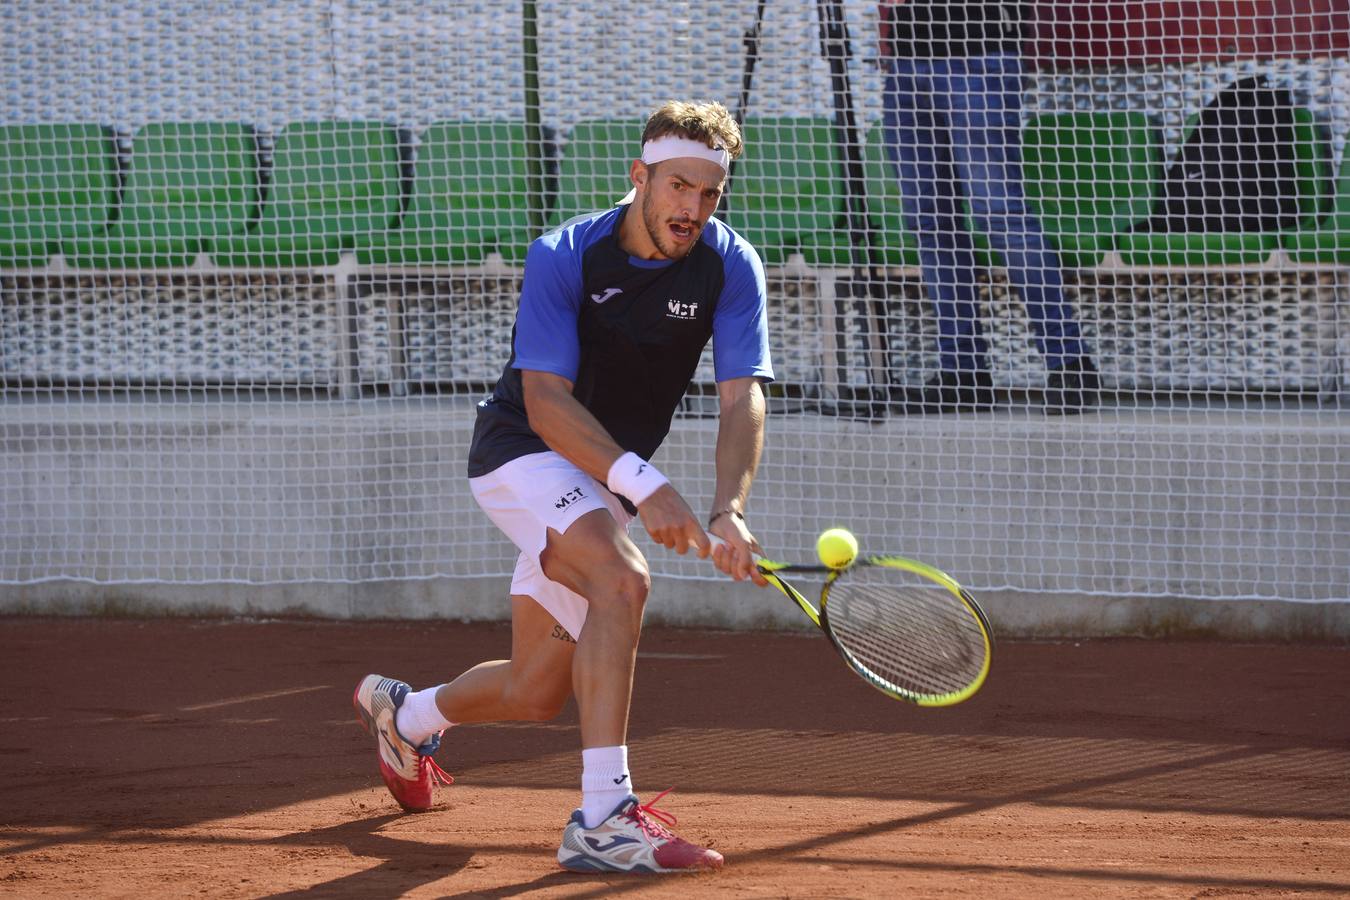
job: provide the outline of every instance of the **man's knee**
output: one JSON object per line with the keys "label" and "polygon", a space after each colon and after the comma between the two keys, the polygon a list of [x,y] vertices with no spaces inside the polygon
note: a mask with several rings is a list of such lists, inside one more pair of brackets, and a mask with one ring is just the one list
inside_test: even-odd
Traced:
{"label": "man's knee", "polygon": [[588,601],[588,621],[601,617],[611,620],[626,620],[632,623],[639,623],[642,618],[646,600],[650,590],[650,576],[645,568],[640,569],[624,568],[595,580],[586,596]]}
{"label": "man's knee", "polygon": [[612,577],[607,590],[602,589],[599,593],[611,595],[614,602],[627,606],[640,607],[644,605],[651,588],[650,574],[645,566],[638,568],[626,568]]}

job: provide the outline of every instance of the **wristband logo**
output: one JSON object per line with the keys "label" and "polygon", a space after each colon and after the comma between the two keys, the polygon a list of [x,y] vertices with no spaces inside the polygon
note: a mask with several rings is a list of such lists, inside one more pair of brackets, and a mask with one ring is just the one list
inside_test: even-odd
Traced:
{"label": "wristband logo", "polygon": [[647,463],[641,463],[637,469],[636,476],[641,476],[647,467]]}

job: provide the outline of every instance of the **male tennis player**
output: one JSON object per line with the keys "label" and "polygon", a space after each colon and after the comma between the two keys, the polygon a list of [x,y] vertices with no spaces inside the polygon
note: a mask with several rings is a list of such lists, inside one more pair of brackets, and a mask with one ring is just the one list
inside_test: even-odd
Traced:
{"label": "male tennis player", "polygon": [[[414,692],[403,682],[371,674],[358,685],[353,703],[378,744],[381,774],[396,800],[410,812],[430,807],[435,783],[450,780],[432,760],[443,731],[455,724],[507,720],[549,720],[559,713],[570,694],[577,699],[583,750],[582,802],[565,827],[557,860],[574,871],[672,872],[721,868],[722,855],[681,839],[668,828],[675,819],[638,800],[629,770],[626,734],[635,658],[650,579],[647,563],[626,532],[635,514],[654,541],[681,554],[692,548],[734,579],[764,582],[751,561],[760,548],[742,516],[762,447],[765,405],[760,383],[770,379],[763,266],[749,243],[713,217],[731,162],[743,150],[740,129],[721,104],[669,102],[650,115],[642,136],[641,158],[630,163],[631,193],[613,209],[577,218],[534,241],[528,251],[510,358],[491,396],[480,403],[469,455],[470,488],[481,507],[520,550],[512,582],[512,659],[481,662],[449,683]],[[685,499],[652,462],[711,336],[721,415],[715,453],[715,489],[706,528],[726,543],[714,547]]]}

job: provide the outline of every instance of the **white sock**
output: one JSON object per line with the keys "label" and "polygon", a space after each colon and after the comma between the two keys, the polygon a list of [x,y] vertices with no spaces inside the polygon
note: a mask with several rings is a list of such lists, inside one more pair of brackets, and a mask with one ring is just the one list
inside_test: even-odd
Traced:
{"label": "white sock", "polygon": [[407,694],[396,714],[395,724],[400,734],[416,747],[422,745],[432,736],[454,725],[442,715],[435,701],[438,686]]}
{"label": "white sock", "polygon": [[594,828],[603,822],[628,795],[634,792],[629,771],[626,745],[583,749],[582,802],[583,825],[588,828]]}

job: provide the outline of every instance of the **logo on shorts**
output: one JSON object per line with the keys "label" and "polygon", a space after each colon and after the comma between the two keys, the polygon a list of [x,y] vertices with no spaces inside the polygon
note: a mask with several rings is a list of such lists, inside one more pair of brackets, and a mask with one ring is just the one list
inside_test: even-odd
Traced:
{"label": "logo on shorts", "polygon": [[566,492],[555,501],[555,508],[559,510],[565,509],[573,503],[582,499],[586,496],[580,486],[578,486]]}

